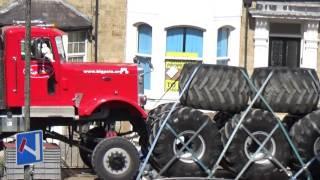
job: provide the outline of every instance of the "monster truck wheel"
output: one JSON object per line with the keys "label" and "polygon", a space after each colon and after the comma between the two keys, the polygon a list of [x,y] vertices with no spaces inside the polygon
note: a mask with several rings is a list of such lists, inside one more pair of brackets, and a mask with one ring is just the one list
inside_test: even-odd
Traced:
{"label": "monster truck wheel", "polygon": [[286,130],[290,130],[295,123],[300,119],[304,117],[301,115],[297,115],[287,114],[282,120],[283,125],[288,129]]}
{"label": "monster truck wheel", "polygon": [[[148,116],[146,121],[147,127],[148,136],[150,135],[153,124],[154,123],[157,121],[159,121],[164,113],[168,113],[171,109],[173,107],[174,103],[163,103],[165,104],[161,104],[155,108],[149,111]],[[141,146],[143,155],[148,153],[148,147],[149,145],[150,144],[146,143]],[[177,108],[181,107],[181,105],[179,104],[177,104],[176,107]]]}
{"label": "monster truck wheel", "polygon": [[[254,161],[249,167],[244,174],[244,178],[254,179],[258,179],[263,177],[268,179],[275,174],[273,173],[279,173],[276,165],[268,158],[268,154],[263,151],[253,156],[255,152],[260,146],[247,134],[243,128],[240,128],[235,135],[233,140],[229,147],[225,156],[227,163],[230,167],[235,173],[239,173],[247,162],[253,157]],[[251,110],[243,121],[243,126],[247,128],[252,134],[252,135],[262,143],[267,137],[271,131],[275,126],[277,122],[271,113],[266,111],[260,110]],[[265,148],[281,163],[286,167],[288,163],[290,158],[289,151],[290,151],[289,146],[285,138],[280,129],[278,129],[273,135],[270,140],[266,143]],[[222,141],[225,146],[227,142],[241,117],[241,115],[237,113],[230,121],[226,123],[225,127],[221,130],[222,134]]]}
{"label": "monster truck wheel", "polygon": [[137,150],[133,144],[129,141],[123,138],[119,137],[113,137],[115,138],[106,139],[102,141],[95,147],[92,158],[92,162],[93,168],[97,174],[101,179],[110,180],[108,179],[119,180],[126,180],[133,179],[137,173],[139,169],[139,155]]}
{"label": "monster truck wheel", "polygon": [[[193,78],[189,87],[186,91],[182,96],[180,100],[181,104],[195,108],[199,109],[203,109],[219,111],[232,112],[239,112],[245,108],[247,104],[249,97],[250,90],[247,82],[241,72],[241,69],[245,72],[243,68],[228,66],[216,65],[202,64],[197,72]],[[180,76],[179,87],[179,92],[181,93],[194,70],[198,65],[192,64],[186,64],[183,69]]]}
{"label": "monster truck wheel", "polygon": [[[168,124],[176,131],[177,137],[166,127],[162,132],[153,151],[151,165],[159,171],[180,151],[183,146],[182,140],[185,144],[193,135],[195,135],[197,130],[206,122],[208,123],[195,137],[188,146],[194,152],[193,157],[195,157],[199,160],[208,168],[212,167],[221,152],[222,146],[218,130],[214,122],[208,116],[197,110],[188,107],[180,108],[176,109],[168,121]],[[170,166],[166,169],[162,175],[167,176],[174,176],[181,177],[192,176],[196,177],[201,176],[207,176],[205,171],[198,163],[193,160],[191,153],[185,149]],[[152,125],[152,133],[150,137],[150,144],[152,143],[164,118],[163,118]],[[166,114],[162,115],[166,117]]]}
{"label": "monster truck wheel", "polygon": [[[82,137],[80,142],[80,146],[83,146],[89,149],[94,150],[95,146],[99,143],[94,141],[94,138],[104,138],[105,136],[105,132],[104,128],[100,127],[96,127],[92,129],[91,129],[86,133],[84,137]],[[79,149],[79,153],[80,157],[84,164],[90,168],[92,168],[91,159],[92,153],[90,153],[80,148]]]}
{"label": "monster truck wheel", "polygon": [[[262,94],[268,103],[275,112],[287,112],[291,114],[306,114],[310,112],[316,108],[318,103],[319,95],[319,80],[315,70],[311,69],[296,68],[278,67],[268,67],[266,68],[256,68],[252,76],[252,80],[254,84],[257,88],[260,88],[267,77],[272,70],[274,70],[274,73],[264,90]],[[254,107],[263,109],[267,110],[267,107],[259,97],[254,105]],[[256,93],[253,90],[252,97],[254,97]],[[314,76],[315,80],[311,77],[309,72]]]}
{"label": "monster truck wheel", "polygon": [[[320,116],[320,110],[316,110],[298,121],[299,122],[295,123],[291,129],[290,134],[292,137],[293,142],[297,149],[302,159],[305,163],[307,162],[315,156],[320,154],[320,120],[319,122]],[[312,174],[314,179],[319,179],[320,177],[320,173],[319,169],[320,167],[320,159],[317,160],[313,162],[309,168]],[[294,166],[299,168],[297,169],[301,168],[299,164],[297,159],[295,157],[294,162]]]}
{"label": "monster truck wheel", "polygon": [[216,123],[219,130],[220,129],[224,127],[225,123],[229,121],[233,116],[233,114],[226,112],[220,111],[218,112],[214,115],[213,119]]}

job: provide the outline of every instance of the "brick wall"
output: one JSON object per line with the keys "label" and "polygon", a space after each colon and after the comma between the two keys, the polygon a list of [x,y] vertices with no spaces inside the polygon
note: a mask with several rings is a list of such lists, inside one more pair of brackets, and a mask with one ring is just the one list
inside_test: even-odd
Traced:
{"label": "brick wall", "polygon": [[[99,27],[98,34],[99,32],[98,55],[98,61],[116,62],[120,62],[124,61],[125,51],[125,42],[126,18],[127,0],[100,0],[99,2],[100,6],[99,11]],[[93,25],[94,27],[95,19],[95,0],[87,1],[71,0],[67,0],[67,2],[74,6],[77,9],[85,14],[92,19]],[[94,60],[94,47],[93,43],[89,43],[89,49],[88,59]]]}

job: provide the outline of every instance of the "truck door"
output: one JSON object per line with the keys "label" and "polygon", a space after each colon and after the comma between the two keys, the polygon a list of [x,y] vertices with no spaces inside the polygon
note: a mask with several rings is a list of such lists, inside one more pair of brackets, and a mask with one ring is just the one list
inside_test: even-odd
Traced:
{"label": "truck door", "polygon": [[[31,105],[52,105],[54,99],[56,99],[57,89],[56,85],[55,72],[55,66],[56,66],[52,50],[52,45],[49,38],[35,38],[31,40],[31,50],[30,73],[30,80],[31,88],[30,92],[31,96]],[[21,43],[21,55],[23,63],[22,71],[25,75],[25,53],[24,49],[25,49],[24,39]],[[25,79],[21,79],[20,82],[24,80]],[[21,77],[25,76],[18,76]]]}

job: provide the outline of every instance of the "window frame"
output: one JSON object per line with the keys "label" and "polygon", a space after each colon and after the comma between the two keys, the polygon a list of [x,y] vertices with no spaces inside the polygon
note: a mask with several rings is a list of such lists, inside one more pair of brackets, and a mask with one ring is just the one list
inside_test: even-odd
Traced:
{"label": "window frame", "polygon": [[[234,29],[233,27],[229,26],[223,26],[219,28],[218,27],[217,33],[216,50],[216,64],[218,64],[227,65],[230,60],[231,60],[230,55],[230,37],[231,33]],[[227,40],[226,50],[226,55],[224,56],[219,56],[219,35],[220,31],[225,31],[223,30],[227,31]]]}
{"label": "window frame", "polygon": [[[183,59],[184,60],[194,60],[201,61],[203,60],[204,48],[204,32],[206,31],[201,28],[190,26],[174,26],[176,27],[171,27],[166,29],[166,53],[165,57],[166,59],[179,60]],[[168,50],[168,31],[170,31],[171,30],[182,30],[182,51],[175,51],[175,52],[180,53],[197,53],[198,57],[192,57],[181,55],[176,56],[168,55],[168,52],[173,52],[173,51]],[[201,47],[201,52],[200,56],[198,52],[190,52],[186,51],[187,44],[187,40],[188,30],[195,30],[201,32],[201,42],[202,46]]]}
{"label": "window frame", "polygon": [[[49,49],[50,49],[53,56],[53,60],[57,59],[56,58],[55,55],[53,51],[53,46],[51,45],[53,45],[51,41],[51,38],[49,37],[35,37],[30,39],[32,40],[30,41],[31,45],[31,52],[30,50],[31,56],[31,60],[43,60],[45,57],[36,57],[36,55],[33,55],[32,48],[33,42],[37,41],[39,40],[44,42],[41,43],[46,43]],[[20,42],[20,56],[22,60],[25,60],[25,39],[22,39]],[[40,48],[40,51],[38,53],[42,56],[41,50],[41,46]]]}
{"label": "window frame", "polygon": [[[71,31],[67,32],[68,34],[67,54],[67,58],[66,62],[85,62],[87,61],[88,43],[88,33],[87,31],[83,31],[79,30],[80,31]],[[77,41],[71,42],[69,36],[70,38],[69,33],[81,33],[85,33],[85,37],[84,41]],[[70,53],[69,50],[69,45],[72,44],[72,49],[74,49],[74,46],[77,42],[79,45],[79,50],[80,48],[80,43],[84,43],[84,52],[74,52]],[[79,58],[83,59],[79,61],[74,61],[69,59],[71,58]],[[78,37],[82,37],[79,34],[78,35]]]}
{"label": "window frame", "polygon": [[[137,46],[135,56],[136,58],[140,58],[144,59],[143,62],[145,62],[149,61],[149,68],[146,68],[150,71],[148,72],[146,72],[146,70],[145,65],[148,63],[144,63],[138,62],[138,66],[142,68],[143,68],[144,72],[143,71],[144,76],[144,80],[143,85],[144,90],[151,90],[151,82],[152,62],[152,51],[153,33],[153,28],[149,24],[143,23],[136,26],[137,34]],[[151,29],[150,37],[151,35],[150,40],[152,42],[148,42],[150,45],[149,49],[147,51],[151,52],[149,53],[145,53],[140,51],[140,43],[142,42],[140,38],[140,29],[143,26],[145,26]],[[147,74],[148,78],[145,78]]]}

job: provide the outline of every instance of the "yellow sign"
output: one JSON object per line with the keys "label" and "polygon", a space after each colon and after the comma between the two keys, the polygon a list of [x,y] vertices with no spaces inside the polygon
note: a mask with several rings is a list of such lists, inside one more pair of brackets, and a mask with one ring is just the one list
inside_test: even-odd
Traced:
{"label": "yellow sign", "polygon": [[199,61],[181,60],[166,60],[165,63],[165,91],[174,92],[179,92],[179,77],[184,65],[184,64],[189,63],[194,63],[192,64],[199,63]]}
{"label": "yellow sign", "polygon": [[166,91],[175,92],[179,92],[179,81],[177,80],[178,81],[174,80],[165,80],[165,89]]}
{"label": "yellow sign", "polygon": [[198,53],[190,52],[166,52],[166,56],[169,57],[185,58],[198,58]]}

